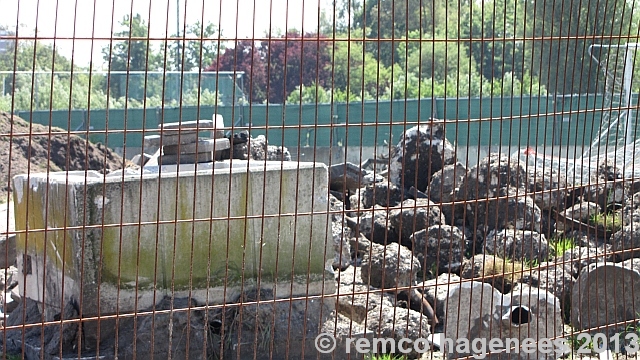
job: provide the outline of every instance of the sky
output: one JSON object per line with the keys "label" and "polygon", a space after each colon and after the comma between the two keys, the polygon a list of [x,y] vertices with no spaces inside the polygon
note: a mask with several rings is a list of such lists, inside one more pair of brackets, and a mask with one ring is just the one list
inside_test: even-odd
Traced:
{"label": "sky", "polygon": [[125,15],[138,13],[150,24],[150,37],[166,37],[176,33],[177,27],[176,7],[180,6],[180,30],[183,27],[186,13],[186,24],[192,24],[198,21],[205,23],[210,22],[220,27],[224,38],[244,38],[261,37],[270,29],[275,32],[293,28],[307,32],[317,32],[319,7],[331,11],[327,6],[328,0],[0,0],[0,24],[14,31],[19,23],[18,36],[34,36],[37,26],[37,38],[48,38],[40,41],[54,43],[60,53],[74,60],[75,65],[86,66],[91,60],[97,65],[103,64],[101,48],[109,44],[108,40],[90,40],[94,38],[109,38],[112,32],[121,30],[119,23]]}

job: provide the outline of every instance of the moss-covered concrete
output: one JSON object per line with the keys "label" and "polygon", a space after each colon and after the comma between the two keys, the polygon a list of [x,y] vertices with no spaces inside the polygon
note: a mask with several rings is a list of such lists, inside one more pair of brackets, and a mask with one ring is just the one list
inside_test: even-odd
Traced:
{"label": "moss-covered concrete", "polygon": [[[155,298],[147,294],[155,293],[157,299],[172,292],[205,291],[210,302],[222,302],[211,289],[229,289],[228,293],[237,292],[242,285],[262,283],[285,288],[294,281],[296,289],[303,288],[307,278],[317,281],[324,276],[329,224],[326,212],[328,208],[328,175],[326,165],[290,162],[283,165],[242,167],[193,172],[117,176],[107,177],[94,173],[89,176],[19,176],[14,181],[14,190],[17,230],[58,229],[45,232],[30,232],[17,235],[17,252],[33,255],[31,264],[58,278],[49,294],[60,295],[64,281],[64,297],[83,298],[84,304],[101,304],[108,299],[119,302],[118,309],[133,309],[135,298]],[[30,283],[47,281],[48,277],[35,271]],[[35,290],[27,284],[22,284],[28,296]],[[105,303],[102,311],[113,306]],[[52,299],[52,303],[61,303],[59,299]],[[79,229],[66,229],[74,225]]]}

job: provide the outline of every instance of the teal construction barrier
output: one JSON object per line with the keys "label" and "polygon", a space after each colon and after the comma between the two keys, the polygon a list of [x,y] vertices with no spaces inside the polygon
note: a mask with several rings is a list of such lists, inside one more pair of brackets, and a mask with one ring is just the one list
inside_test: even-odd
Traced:
{"label": "teal construction barrier", "polygon": [[[141,147],[143,136],[156,133],[158,123],[212,118],[214,113],[221,114],[227,124],[237,130],[248,128],[252,136],[266,135],[270,144],[292,147],[306,146],[380,146],[386,143],[396,144],[403,131],[432,117],[447,120],[446,135],[449,140],[461,146],[514,145],[521,147],[539,145],[586,145],[600,128],[603,99],[602,95],[568,96],[530,96],[481,98],[406,99],[402,100],[323,104],[284,105],[280,104],[253,104],[229,106],[202,106],[198,107],[101,110],[69,110],[17,112],[18,116],[34,123],[54,126],[73,131],[91,130],[88,137],[94,142],[101,142],[112,148]],[[637,94],[633,101],[637,105]]]}

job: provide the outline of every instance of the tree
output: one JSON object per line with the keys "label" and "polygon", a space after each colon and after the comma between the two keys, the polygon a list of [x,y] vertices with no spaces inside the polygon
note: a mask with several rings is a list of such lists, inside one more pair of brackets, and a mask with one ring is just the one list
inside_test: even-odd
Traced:
{"label": "tree", "polygon": [[342,41],[334,43],[331,61],[327,66],[327,71],[329,69],[331,82],[327,82],[327,86],[348,94],[357,95],[349,98],[370,99],[380,99],[384,98],[392,84],[391,69],[378,62],[376,58],[370,53],[364,51],[364,41],[350,41],[349,43]]}
{"label": "tree", "polygon": [[527,27],[533,29],[526,36],[545,37],[547,40],[527,44],[527,56],[532,65],[532,73],[538,76],[551,92],[559,94],[597,92],[602,79],[598,72],[598,67],[588,53],[589,45],[596,43],[609,44],[626,43],[628,39],[620,38],[629,35],[638,37],[638,27],[637,18],[633,18],[631,3],[625,0],[598,1],[558,0],[556,1],[532,1],[528,6],[535,15],[529,17],[532,25]]}
{"label": "tree", "polygon": [[360,14],[361,18],[356,18],[355,23],[362,26],[358,28],[365,31],[366,38],[384,41],[369,42],[366,47],[367,51],[372,53],[376,58],[386,66],[390,66],[398,61],[399,54],[398,50],[399,44],[406,41],[409,33],[416,32],[433,37],[439,27],[446,27],[447,22],[446,15],[447,2],[432,0],[405,0],[401,1],[387,0],[374,0],[372,1],[365,1],[363,10]]}
{"label": "tree", "polygon": [[[102,51],[104,60],[109,64],[109,71],[153,71],[162,67],[161,56],[154,50],[148,39],[148,26],[139,13],[132,18],[127,14],[120,23],[123,30],[114,34],[114,37],[127,39],[116,42],[112,42],[111,46],[103,48]],[[117,98],[124,96],[140,100],[147,97],[147,89],[151,86],[147,83],[145,87],[145,77],[139,76],[131,76],[128,74],[110,74],[110,89],[112,96]]]}
{"label": "tree", "polygon": [[248,95],[250,103],[260,103],[266,100],[267,96],[266,90],[267,78],[267,67],[262,49],[252,41],[248,40],[236,40],[235,44],[226,48],[204,71],[236,71],[245,73],[245,91]]}
{"label": "tree", "polygon": [[467,24],[462,28],[461,35],[466,39],[470,39],[469,51],[482,75],[487,79],[502,79],[504,74],[510,73],[520,79],[526,70],[525,63],[523,42],[514,39],[524,37],[525,31],[525,3],[502,0],[491,0],[480,2],[473,1],[469,2],[470,11],[464,13],[462,24]]}
{"label": "tree", "polygon": [[175,70],[181,70],[186,72],[205,68],[214,62],[219,50],[219,34],[216,26],[209,22],[206,26],[198,22],[188,26],[185,36],[181,39],[178,35],[173,35],[178,41],[169,41],[163,46],[168,46],[169,51],[167,56],[168,68]]}
{"label": "tree", "polygon": [[272,103],[284,103],[291,92],[301,85],[309,86],[314,83],[323,87],[330,74],[325,67],[330,63],[329,42],[325,40],[324,36],[312,33],[308,33],[303,36],[298,31],[290,31],[281,37],[262,42],[260,50],[264,56],[268,69],[268,101]]}
{"label": "tree", "polygon": [[[70,71],[71,67],[70,60],[59,54],[57,50],[51,45],[29,40],[21,40],[17,42],[9,44],[4,54],[0,58],[0,71],[8,71],[12,72],[21,71],[35,72],[48,71]],[[6,93],[13,93],[14,87],[18,89],[26,87],[31,88],[31,75],[25,76],[15,76],[15,74],[9,75],[3,75],[4,87]]]}

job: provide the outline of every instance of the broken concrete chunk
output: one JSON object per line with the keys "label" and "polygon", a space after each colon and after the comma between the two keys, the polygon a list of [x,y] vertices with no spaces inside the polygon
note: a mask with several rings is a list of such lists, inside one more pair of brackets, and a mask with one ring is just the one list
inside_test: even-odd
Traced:
{"label": "broken concrete chunk", "polygon": [[527,230],[506,229],[499,231],[491,231],[485,238],[485,250],[488,254],[492,254],[515,261],[527,260],[544,261],[549,258],[549,245],[544,235],[539,233]]}
{"label": "broken concrete chunk", "polygon": [[186,154],[164,155],[160,155],[157,162],[161,165],[186,164],[210,162],[214,161],[214,156],[213,152],[203,152],[195,154]]}
{"label": "broken concrete chunk", "polygon": [[0,235],[0,269],[5,269],[10,267],[14,265],[16,260],[16,234],[11,234],[6,236],[4,235]]}
{"label": "broken concrete chunk", "polygon": [[563,313],[563,318],[569,323],[572,291],[575,281],[570,271],[561,263],[544,262],[534,268],[525,270],[522,279],[522,283],[544,290],[548,291],[557,297],[560,301],[560,306]]}
{"label": "broken concrete chunk", "polygon": [[351,252],[349,238],[349,234],[351,233],[351,229],[346,225],[345,221],[334,221],[332,224],[332,233],[334,253],[333,266],[334,269],[346,269],[351,262]]}
{"label": "broken concrete chunk", "polygon": [[399,287],[406,287],[414,284],[417,276],[421,268],[418,260],[409,249],[396,243],[394,243],[384,246],[377,244],[371,243],[370,253],[366,254],[362,262],[362,278],[364,282],[369,284],[374,287],[382,289],[391,289]]}
{"label": "broken concrete chunk", "polygon": [[416,126],[404,132],[390,159],[389,178],[391,182],[400,187],[407,189],[414,185],[420,191],[425,192],[432,176],[446,165],[455,164],[455,154],[453,145],[446,138],[444,132],[444,122],[435,122],[429,124]]}
{"label": "broken concrete chunk", "polygon": [[593,179],[592,183],[593,185],[585,187],[582,194],[583,201],[587,201],[596,203],[605,211],[611,206],[619,206],[625,204],[632,195],[631,189],[631,185],[629,182],[617,181],[605,181],[602,179]]}
{"label": "broken concrete chunk", "polygon": [[200,138],[197,142],[187,144],[179,145],[167,145],[163,146],[163,151],[164,155],[187,154],[192,154],[226,150],[230,148],[230,144],[228,139],[224,138],[220,139],[204,139]]}
{"label": "broken concrete chunk", "polygon": [[427,199],[420,199],[414,200],[410,199],[405,201],[400,205],[401,209],[392,210],[389,215],[389,223],[394,230],[401,243],[406,246],[412,246],[411,237],[413,233],[427,228],[434,225],[440,225],[445,223],[445,219],[440,210],[439,206]]}
{"label": "broken concrete chunk", "polygon": [[640,223],[640,191],[628,199],[623,207],[621,212],[622,216],[623,224],[628,225],[633,222]]}
{"label": "broken concrete chunk", "polygon": [[536,205],[543,211],[548,211],[554,209],[565,209],[568,196],[566,176],[548,167],[530,167],[528,170],[528,191],[533,193],[532,196]]}
{"label": "broken concrete chunk", "polygon": [[388,219],[389,210],[383,208],[368,210],[358,217],[358,221],[360,230],[367,238],[376,243],[384,245],[399,241],[397,235],[390,226],[390,222]]}
{"label": "broken concrete chunk", "polygon": [[[413,310],[397,307],[390,307],[384,305],[369,312],[367,316],[367,328],[373,332],[376,338],[393,339],[398,342],[402,339],[409,339],[414,346],[408,347],[412,351],[406,354],[410,358],[415,358],[421,355],[415,349],[416,345],[421,346],[422,349],[429,349],[430,345],[426,341],[429,337],[430,333],[429,329],[430,325],[427,317],[421,313]],[[388,352],[392,349],[390,348],[377,349],[383,353]],[[425,343],[418,344],[419,339]]]}
{"label": "broken concrete chunk", "polygon": [[[330,185],[331,190],[340,191],[347,191],[354,192],[360,188],[365,186],[371,184],[371,181],[376,181],[371,176],[367,176],[369,172],[360,168],[359,166],[349,162],[331,165],[329,169]],[[378,180],[382,180],[381,176]]]}
{"label": "broken concrete chunk", "polygon": [[463,200],[485,199],[495,197],[501,194],[500,190],[508,187],[512,187],[518,189],[525,189],[529,186],[529,182],[525,164],[517,159],[511,159],[503,154],[493,153],[483,159],[475,166],[470,168],[459,187],[458,199]]}
{"label": "broken concrete chunk", "polygon": [[[540,348],[536,348],[532,353],[514,349],[505,354],[505,346],[513,346],[506,339],[518,339],[518,344],[523,345],[525,338],[531,338],[537,344],[539,339],[561,337],[563,332],[563,324],[560,315],[559,302],[555,296],[545,291],[527,287],[509,295],[503,295],[488,284],[476,282],[467,282],[455,286],[450,290],[446,306],[445,316],[446,320],[445,329],[445,337],[452,342],[445,342],[443,351],[449,358],[453,359],[482,354],[471,347],[464,348],[456,345],[458,339],[465,339],[470,342],[475,339],[483,339],[488,344],[491,339],[501,339],[501,343],[493,347],[496,351],[486,355],[486,359],[553,359],[560,356],[553,352],[549,354],[540,352]],[[490,347],[484,347],[485,352]]]}
{"label": "broken concrete chunk", "polygon": [[499,230],[509,228],[531,230],[542,233],[542,213],[531,197],[525,195],[524,190],[513,187],[497,189],[497,193],[492,193],[492,197],[479,200],[480,201],[469,201],[466,205],[467,220],[472,228],[478,228],[485,234],[494,229]]}
{"label": "broken concrete chunk", "polygon": [[602,212],[601,208],[598,204],[591,202],[581,202],[569,208],[564,211],[563,214],[566,217],[586,223],[588,223],[589,219],[593,216]]}
{"label": "broken concrete chunk", "polygon": [[426,229],[420,230],[412,235],[413,252],[417,255],[423,269],[432,269],[433,266],[438,273],[458,272],[464,259],[464,252],[468,245],[464,233],[458,228],[447,225],[434,225]]}
{"label": "broken concrete chunk", "polygon": [[612,249],[615,253],[616,257],[623,260],[640,257],[640,223],[632,223],[627,225],[612,235],[610,241],[612,245]]}
{"label": "broken concrete chunk", "polygon": [[[601,213],[602,209],[598,204],[591,202],[583,201],[568,208],[561,212],[561,215],[568,219],[572,219],[583,223],[588,224],[591,217],[597,214]],[[578,228],[578,225],[568,221],[563,221],[563,219],[559,219],[556,223],[556,229],[559,231],[570,231]]]}
{"label": "broken concrete chunk", "polygon": [[611,335],[626,329],[625,321],[637,319],[637,315],[640,311],[640,263],[640,259],[633,259],[620,263],[600,263],[592,264],[582,270],[572,290],[571,319],[572,326],[577,330],[596,329],[592,332],[603,332]]}
{"label": "broken concrete chunk", "polygon": [[598,166],[595,175],[596,179],[601,179],[607,181],[613,181],[618,179],[622,179],[624,172],[616,165],[615,161],[610,159],[606,159],[601,162]]}
{"label": "broken concrete chunk", "polygon": [[355,194],[350,197],[351,209],[355,211],[359,209],[368,209],[377,205],[385,207],[394,207],[399,205],[406,197],[404,191],[392,183],[385,181],[377,182],[357,190]]}
{"label": "broken concrete chunk", "polygon": [[450,202],[455,200],[455,196],[457,191],[461,185],[463,180],[467,174],[468,170],[462,163],[458,162],[457,163],[445,166],[439,171],[433,174],[428,190],[429,199],[435,202]]}
{"label": "broken concrete chunk", "polygon": [[369,312],[378,309],[382,306],[393,307],[394,305],[392,296],[381,291],[365,285],[356,285],[352,286],[343,286],[339,288],[338,299],[336,305],[336,310],[340,313],[346,316],[357,323],[363,323]]}

